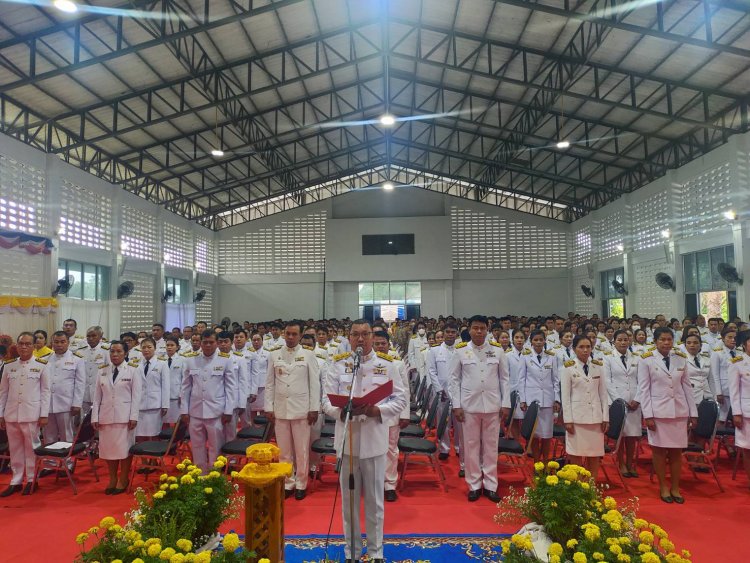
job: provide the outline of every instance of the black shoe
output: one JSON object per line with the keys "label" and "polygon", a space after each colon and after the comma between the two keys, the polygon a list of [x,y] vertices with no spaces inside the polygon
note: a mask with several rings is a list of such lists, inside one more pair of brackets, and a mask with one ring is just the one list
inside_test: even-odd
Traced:
{"label": "black shoe", "polygon": [[684,504],[685,500],[684,497],[677,495],[672,494],[671,497],[674,502],[675,503],[680,504]]}
{"label": "black shoe", "polygon": [[21,486],[23,485],[10,485],[7,489],[0,493],[0,497],[8,497],[17,492],[21,491],[23,487]]}
{"label": "black shoe", "polygon": [[464,469],[460,469],[458,473],[458,477],[460,478],[464,478],[465,476],[465,471]]}
{"label": "black shoe", "polygon": [[484,496],[485,496],[495,503],[499,503],[501,501],[501,497],[498,495],[496,491],[494,491],[484,490],[483,492]]}
{"label": "black shoe", "polygon": [[669,496],[662,496],[660,497],[663,502],[668,503],[670,504],[674,502],[674,500],[672,496],[668,495]]}
{"label": "black shoe", "polygon": [[55,474],[56,472],[56,470],[52,469],[42,469],[44,470],[40,471],[39,476],[40,478]]}
{"label": "black shoe", "polygon": [[474,502],[478,500],[482,493],[482,489],[477,489],[479,490],[473,490],[468,493],[468,499],[470,502]]}
{"label": "black shoe", "polygon": [[104,490],[104,494],[107,495],[112,495],[113,493],[116,489],[116,487],[109,487]]}
{"label": "black shoe", "polygon": [[285,489],[285,499],[287,499],[294,495],[294,489]]}
{"label": "black shoe", "polygon": [[709,473],[710,471],[708,467],[695,467],[693,470],[697,473]]}
{"label": "black shoe", "polygon": [[441,461],[447,460],[449,458],[449,454],[447,453],[440,453],[438,457]]}
{"label": "black shoe", "polygon": [[393,502],[397,500],[398,496],[395,490],[386,490],[384,496],[385,501],[389,502]]}
{"label": "black shoe", "polygon": [[114,488],[112,492],[111,491],[111,495],[117,495],[125,493],[129,485],[129,481],[121,488]]}
{"label": "black shoe", "polygon": [[306,496],[306,490],[304,489],[296,489],[294,493],[295,500],[303,500]]}
{"label": "black shoe", "polygon": [[27,482],[24,488],[23,489],[22,495],[27,496],[31,494],[37,490],[38,489],[38,485],[34,482]]}

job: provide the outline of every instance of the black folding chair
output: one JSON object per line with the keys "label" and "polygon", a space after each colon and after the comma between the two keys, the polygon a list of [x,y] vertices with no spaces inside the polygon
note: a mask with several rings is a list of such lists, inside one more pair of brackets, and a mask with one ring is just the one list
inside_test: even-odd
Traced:
{"label": "black folding chair", "polygon": [[55,483],[59,479],[60,472],[64,472],[68,479],[75,495],[77,495],[77,488],[69,464],[73,466],[74,471],[78,459],[87,459],[98,483],[99,479],[94,461],[94,454],[93,449],[96,444],[96,432],[91,422],[92,409],[89,410],[82,419],[71,445],[63,448],[52,448],[53,444],[37,447],[34,451],[36,457],[34,481],[36,484],[42,466],[55,469]]}
{"label": "black folding chair", "polygon": [[696,426],[693,430],[694,436],[700,438],[704,441],[703,445],[696,443],[689,443],[687,448],[682,453],[683,458],[693,473],[694,477],[698,478],[696,468],[704,468],[711,472],[721,492],[725,491],[719,479],[710,456],[713,454],[713,445],[716,434],[717,425],[719,414],[719,405],[714,399],[703,399],[698,406],[698,421]]}
{"label": "black folding chair", "polygon": [[[226,473],[230,473],[230,467],[241,465],[246,459],[246,452],[247,448],[254,444],[268,442],[273,425],[263,416],[264,422],[259,426],[251,426],[245,427],[239,430],[235,439],[225,443],[221,449],[221,453],[229,458],[229,463],[226,464],[224,469]],[[253,422],[257,422],[260,417],[256,417]]]}
{"label": "black folding chair", "polygon": [[440,394],[435,394],[429,407],[424,427],[420,424],[411,424],[405,428],[400,430],[399,437],[425,438],[427,432],[434,429],[436,425],[435,420],[437,415],[438,407],[440,403]]}
{"label": "black folding chair", "polygon": [[[442,489],[447,492],[445,476],[441,465],[438,458],[438,454],[440,441],[447,428],[452,410],[452,405],[450,401],[444,401],[439,411],[439,417],[437,423],[437,430],[435,436],[434,441],[423,438],[411,437],[407,437],[399,438],[398,443],[399,450],[403,455],[402,468],[398,488],[402,489],[405,483],[405,474],[409,463],[430,466],[434,469],[439,478]],[[415,461],[411,458],[415,456],[422,456],[427,458],[426,461]],[[439,399],[439,395],[435,397]]]}
{"label": "black folding chair", "polygon": [[605,455],[601,467],[608,482],[612,482],[606,468],[606,463],[608,459],[612,461],[616,471],[625,490],[630,491],[620,470],[620,465],[618,459],[618,455],[619,451],[622,446],[622,437],[627,411],[627,404],[623,399],[619,398],[612,403],[609,408],[609,427],[605,437]]}
{"label": "black folding chair", "polygon": [[[146,466],[152,468],[156,466],[166,470],[166,465],[164,461],[167,456],[176,456],[178,449],[178,444],[183,441],[187,431],[187,426],[180,417],[177,421],[172,430],[172,435],[168,441],[160,440],[152,440],[139,442],[130,447],[130,453],[133,457],[130,472],[128,490],[132,489],[135,474],[138,465],[147,465],[143,462],[149,459],[152,463]],[[145,479],[147,482],[149,473],[145,473]]]}
{"label": "black folding chair", "polygon": [[532,444],[535,437],[538,419],[539,405],[537,400],[528,405],[521,426],[521,436],[525,441],[525,445],[522,445],[519,440],[500,437],[498,444],[498,464],[512,468],[520,471],[526,480],[529,476],[528,462]]}
{"label": "black folding chair", "polygon": [[[334,436],[330,437],[322,437],[314,441],[311,446],[311,451],[319,455],[319,460],[316,464],[312,479],[312,490],[316,489],[316,483],[322,475],[324,465],[336,469],[336,454],[334,446]],[[332,457],[333,461],[328,460]]]}

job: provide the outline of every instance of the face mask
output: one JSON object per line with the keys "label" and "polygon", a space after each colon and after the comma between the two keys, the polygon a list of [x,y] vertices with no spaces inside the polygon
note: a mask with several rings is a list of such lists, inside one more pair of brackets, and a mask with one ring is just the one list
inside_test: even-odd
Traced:
{"label": "face mask", "polygon": [[631,328],[632,328],[633,331],[637,330],[641,328],[640,325],[636,324],[633,324]]}
{"label": "face mask", "polygon": [[421,328],[417,330],[419,331],[418,332],[419,336],[424,336],[426,332],[425,329]]}

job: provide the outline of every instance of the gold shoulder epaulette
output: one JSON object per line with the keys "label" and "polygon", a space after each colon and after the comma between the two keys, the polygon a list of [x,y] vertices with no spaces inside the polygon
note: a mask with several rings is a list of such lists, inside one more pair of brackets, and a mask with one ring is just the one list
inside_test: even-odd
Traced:
{"label": "gold shoulder epaulette", "polygon": [[322,345],[318,344],[318,347],[325,350],[326,349],[329,347],[326,345]]}
{"label": "gold shoulder epaulette", "polygon": [[138,362],[133,361],[130,361],[129,363],[128,361],[128,365],[132,367],[137,368],[138,366]]}
{"label": "gold shoulder epaulette", "polygon": [[44,358],[47,358],[53,354],[52,350],[51,352],[49,352],[38,357]]}
{"label": "gold shoulder epaulette", "polygon": [[530,349],[526,348],[524,348],[522,354],[525,355],[530,355],[532,353]]}
{"label": "gold shoulder epaulette", "polygon": [[306,345],[302,345],[303,349],[311,351],[313,350],[313,347]]}
{"label": "gold shoulder epaulette", "polygon": [[393,360],[393,358],[389,355],[381,352],[377,352],[376,355],[380,358],[390,362],[394,361]]}
{"label": "gold shoulder epaulette", "polygon": [[556,353],[552,350],[547,349],[546,351],[545,349],[545,353],[552,356],[556,356]]}
{"label": "gold shoulder epaulette", "polygon": [[458,344],[457,344],[455,348],[457,349],[462,348],[467,346],[469,344],[466,342],[462,342]]}
{"label": "gold shoulder epaulette", "polygon": [[328,357],[322,354],[315,354],[317,358],[324,360],[327,360],[328,358]]}
{"label": "gold shoulder epaulette", "polygon": [[37,362],[42,364],[45,365],[48,363],[48,360],[47,360],[42,357],[35,358]]}
{"label": "gold shoulder epaulette", "polygon": [[18,360],[16,359],[18,358],[14,358],[12,359],[6,360],[3,362],[5,365],[10,364]]}
{"label": "gold shoulder epaulette", "polygon": [[609,356],[613,355],[612,354],[612,352],[608,351],[604,351],[603,354]]}
{"label": "gold shoulder epaulette", "polygon": [[647,358],[653,356],[653,355],[652,351],[647,351],[640,356],[643,358]]}
{"label": "gold shoulder epaulette", "polygon": [[[106,369],[108,366],[108,364],[100,364],[96,367],[99,369]],[[132,367],[136,367],[138,366],[134,366]]]}
{"label": "gold shoulder epaulette", "polygon": [[195,351],[194,351],[186,354],[186,357],[195,357],[199,355],[199,353]]}
{"label": "gold shoulder epaulette", "polygon": [[722,351],[723,347],[719,346],[720,347],[715,347],[713,350],[713,351],[718,352]]}
{"label": "gold shoulder epaulette", "polygon": [[392,354],[391,356],[394,360],[401,361],[401,357],[400,356],[396,354]]}
{"label": "gold shoulder epaulette", "polygon": [[676,355],[683,358],[687,358],[686,354],[679,350],[675,350],[674,353]]}
{"label": "gold shoulder epaulette", "polygon": [[736,363],[743,360],[743,357],[739,355],[738,355],[733,358],[731,358],[731,363]]}
{"label": "gold shoulder epaulette", "polygon": [[244,356],[243,352],[234,350],[236,351],[233,351],[233,354],[238,356],[242,357]]}
{"label": "gold shoulder epaulette", "polygon": [[416,333],[415,335],[414,333],[411,337],[412,339],[416,339],[417,337]]}
{"label": "gold shoulder epaulette", "polygon": [[704,357],[710,357],[710,354],[707,352],[701,352],[700,355]]}
{"label": "gold shoulder epaulette", "polygon": [[80,358],[84,358],[82,357],[84,356],[77,351],[72,352],[73,355]]}
{"label": "gold shoulder epaulette", "polygon": [[228,353],[220,352],[219,352],[219,357],[228,358],[231,356]]}
{"label": "gold shoulder epaulette", "polygon": [[571,359],[564,362],[564,367],[570,367],[574,365],[575,365],[575,361]]}
{"label": "gold shoulder epaulette", "polygon": [[167,361],[168,357],[165,355],[161,355],[163,356],[157,356],[157,359],[161,361]]}
{"label": "gold shoulder epaulette", "polygon": [[490,344],[492,346],[502,348],[502,345],[496,342],[491,341]]}
{"label": "gold shoulder epaulette", "polygon": [[338,354],[333,356],[333,361],[336,362],[346,358],[351,357],[351,352],[343,352],[345,353]]}
{"label": "gold shoulder epaulette", "polygon": [[436,344],[432,344],[431,347],[439,347],[440,345],[440,343],[434,343]]}
{"label": "gold shoulder epaulette", "polygon": [[111,345],[102,343],[101,346],[101,348],[105,350],[109,350]]}
{"label": "gold shoulder epaulette", "polygon": [[603,364],[603,362],[601,360],[593,359],[592,362],[592,364],[600,366],[604,365]]}

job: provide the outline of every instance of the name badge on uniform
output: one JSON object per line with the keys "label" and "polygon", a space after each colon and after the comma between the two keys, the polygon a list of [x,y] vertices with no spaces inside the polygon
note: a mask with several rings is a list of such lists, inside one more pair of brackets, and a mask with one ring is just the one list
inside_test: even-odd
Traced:
{"label": "name badge on uniform", "polygon": [[353,373],[353,363],[347,363],[349,362],[345,363],[345,373]]}
{"label": "name badge on uniform", "polygon": [[301,362],[305,360],[304,356],[299,356],[301,357],[295,357],[294,360],[296,362]]}
{"label": "name badge on uniform", "polygon": [[494,358],[495,356],[495,355],[494,351],[490,351],[492,350],[486,352],[486,357],[490,358]]}
{"label": "name badge on uniform", "polygon": [[374,374],[377,375],[387,375],[387,368],[384,366],[375,366],[374,369]]}
{"label": "name badge on uniform", "polygon": [[600,379],[600,376],[593,376],[592,379]]}
{"label": "name badge on uniform", "polygon": [[41,371],[41,369],[37,368],[30,368],[30,371],[36,373],[40,373]]}
{"label": "name badge on uniform", "polygon": [[222,371],[224,370],[223,366],[219,365],[217,365],[213,367],[213,370],[219,372],[217,371]]}
{"label": "name badge on uniform", "polygon": [[551,364],[547,364],[543,366],[545,370],[546,369],[550,369],[550,370],[552,369],[552,365]]}

